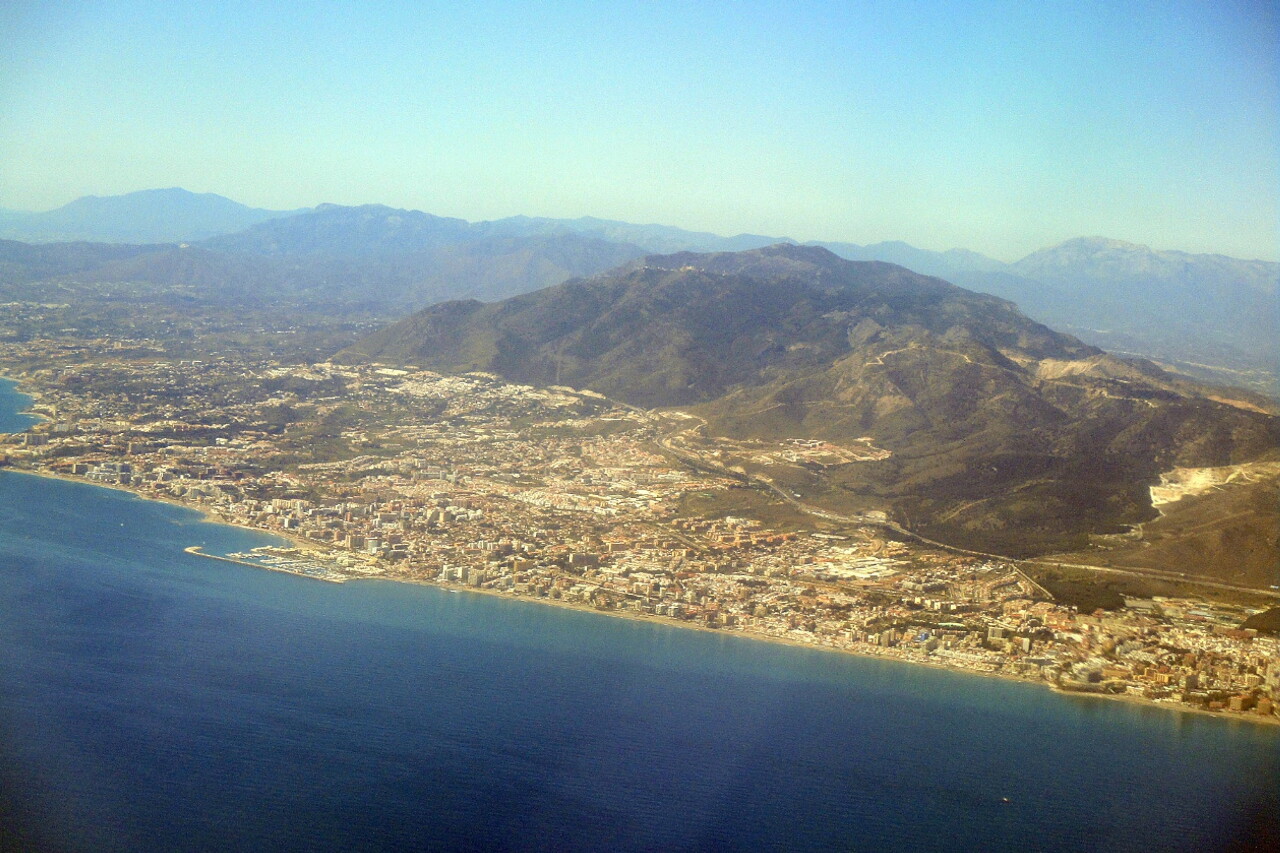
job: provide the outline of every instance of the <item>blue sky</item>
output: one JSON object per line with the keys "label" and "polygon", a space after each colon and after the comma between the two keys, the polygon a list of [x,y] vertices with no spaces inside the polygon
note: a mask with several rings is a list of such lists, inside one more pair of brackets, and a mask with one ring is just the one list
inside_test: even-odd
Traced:
{"label": "blue sky", "polygon": [[1272,2],[940,2],[852,3],[395,2],[337,3],[9,2],[0,5],[0,207],[43,211],[82,196],[177,185],[267,208],[375,202],[475,220],[517,215],[568,217],[588,215],[714,231],[868,243],[897,238],[931,250],[963,246],[1007,260],[1075,236],[1102,235],[1167,248],[1276,259],[1280,240],[1280,25]]}

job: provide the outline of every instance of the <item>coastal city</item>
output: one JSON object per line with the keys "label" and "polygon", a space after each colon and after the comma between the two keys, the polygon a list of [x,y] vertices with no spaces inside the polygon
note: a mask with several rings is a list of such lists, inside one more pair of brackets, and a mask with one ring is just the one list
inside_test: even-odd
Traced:
{"label": "coastal city", "polygon": [[802,853],[1280,853],[1280,41],[1280,2],[1030,3],[322,3],[0,2],[0,413],[0,853],[523,851],[527,853],[798,851]]}
{"label": "coastal city", "polygon": [[1280,639],[1240,625],[1257,608],[1171,596],[1126,599],[1121,609],[1086,612],[1057,600],[1016,562],[952,551],[902,537],[881,511],[846,520],[821,516],[782,501],[736,461],[754,459],[763,466],[850,464],[887,454],[869,443],[846,447],[794,438],[769,446],[715,445],[687,412],[636,410],[580,388],[519,386],[482,372],[453,376],[385,365],[287,364],[230,357],[171,359],[149,341],[116,341],[111,351],[87,360],[70,345],[0,349],[0,372],[19,380],[43,420],[24,432],[0,436],[0,463],[13,469],[78,479],[196,508],[215,520],[277,534],[286,544],[230,554],[193,553],[334,582],[368,578],[441,585],[809,646],[1046,683],[1060,690],[1145,701],[1269,722],[1280,722]]}

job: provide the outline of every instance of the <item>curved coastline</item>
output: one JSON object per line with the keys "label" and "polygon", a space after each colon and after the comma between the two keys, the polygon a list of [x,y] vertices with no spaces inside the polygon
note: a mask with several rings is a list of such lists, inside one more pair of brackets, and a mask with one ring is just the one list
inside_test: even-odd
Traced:
{"label": "curved coastline", "polygon": [[25,390],[22,386],[22,379],[6,375],[0,375],[0,383],[6,383],[10,384],[9,393],[15,396],[27,398],[28,402],[25,406],[10,413],[0,413],[12,416],[32,419],[32,423],[26,424],[22,429],[13,431],[0,430],[0,433],[19,434],[26,431],[35,424],[51,420],[48,416],[36,410],[40,402],[41,396],[38,391]]}
{"label": "curved coastline", "polygon": [[[457,595],[457,591],[365,584],[333,588],[177,554],[204,540],[211,555],[253,554],[266,538],[196,524],[194,515],[64,483],[0,478],[43,534],[17,546],[12,579],[41,603],[38,618],[20,622],[31,667],[47,672],[55,688],[72,688],[85,725],[136,725],[143,743],[164,746],[118,757],[119,744],[95,731],[84,736],[95,764],[135,778],[101,814],[123,814],[137,797],[135,823],[257,807],[260,790],[297,792],[265,803],[287,823],[304,808],[397,822],[438,817],[422,797],[459,749],[477,747],[488,773],[543,780],[565,772],[577,790],[618,782],[624,799],[637,762],[651,771],[663,810],[639,808],[653,820],[686,802],[720,816],[725,800],[744,808],[734,823],[750,822],[758,799],[732,787],[743,755],[766,750],[759,800],[808,796],[822,785],[820,822],[853,814],[848,837],[856,839],[863,813],[887,815],[917,833],[910,821],[1018,819],[1017,842],[1005,850],[1023,849],[1035,833],[1084,830],[1060,851],[1089,848],[1091,814],[1105,813],[1108,803],[1096,789],[1083,796],[1076,786],[1111,770],[1106,787],[1131,815],[1165,792],[1159,770],[1174,768],[1179,780],[1177,807],[1153,806],[1208,839],[1277,766],[1280,730],[1228,725],[1114,705],[1059,700],[1049,692],[857,659],[768,646],[665,630],[666,620],[629,624]],[[1212,747],[1234,755],[1250,750],[1251,785],[1198,806],[1195,759]],[[196,802],[153,773],[175,746],[204,781]],[[87,642],[112,654],[104,682],[132,699],[110,702],[98,716],[97,657],[60,659]],[[68,541],[70,561],[60,561],[61,505],[86,517],[96,535]],[[67,591],[87,589],[103,619],[62,622],[82,611]],[[390,802],[383,791],[401,790],[406,759],[429,781]],[[245,789],[227,784],[222,759],[244,760]],[[1216,760],[1203,776],[1216,784],[1242,765]],[[579,743],[599,760],[564,762],[567,746]],[[333,775],[307,788],[318,755]],[[1036,781],[1057,766],[1071,783]],[[42,737],[44,706],[28,730]],[[368,799],[349,799],[356,786],[373,791]],[[97,541],[118,531],[124,547]],[[910,848],[897,836],[877,848]],[[544,801],[517,799],[509,802],[545,809]],[[572,721],[592,719],[589,738]],[[927,770],[956,773],[940,784]],[[67,640],[50,650],[45,633]],[[480,824],[494,811],[469,812]],[[353,768],[341,759],[364,755]],[[14,611],[29,609],[11,595]]]}
{"label": "curved coastline", "polygon": [[[1071,690],[1043,680],[1024,677],[1007,672],[970,668],[949,662],[913,659],[891,654],[876,654],[864,650],[808,641],[738,628],[713,628],[672,617],[597,607],[591,604],[522,595],[388,572],[385,566],[365,561],[375,571],[363,572],[333,563],[333,550],[289,532],[255,527],[225,516],[207,506],[118,484],[93,482],[82,477],[26,466],[20,468],[8,467],[0,470],[120,491],[139,499],[155,501],[196,513],[201,522],[223,525],[273,537],[317,561],[327,563],[330,570],[323,574],[295,570],[285,565],[275,565],[206,553],[197,544],[184,549],[187,553],[216,560],[334,583],[343,583],[349,580],[381,580],[478,594],[507,600],[565,608],[593,614],[800,648],[852,655],[857,657],[934,668],[971,676],[987,677],[1042,686],[1060,695],[1119,701],[1132,705],[1235,721],[1274,726],[1280,725],[1280,717],[1204,709],[1168,701],[1159,701],[1129,694],[1116,694]],[[11,384],[13,393],[32,402],[16,414],[35,419],[35,423],[50,419],[34,409],[38,406],[39,394],[20,389],[20,379],[0,375],[0,380]]]}
{"label": "curved coastline", "polygon": [[[205,553],[198,544],[183,549],[194,555],[313,580],[335,583],[364,580],[432,587],[444,590],[482,595],[507,601],[563,608],[601,616],[743,639],[912,666],[923,666],[973,677],[990,678],[1042,687],[1061,696],[1115,701],[1131,705],[1224,720],[1270,726],[1280,726],[1280,717],[1266,717],[1254,714],[1213,711],[1177,703],[1156,701],[1133,695],[1069,690],[1043,680],[1026,678],[1005,672],[974,669],[938,661],[908,659],[894,655],[871,654],[865,651],[732,628],[713,628],[670,617],[599,608],[593,605],[548,598],[520,596],[504,591],[490,590],[421,578],[382,574],[366,574],[335,566],[332,570],[342,577],[323,577],[272,565]],[[317,559],[325,560],[326,552],[314,542],[279,531],[261,529],[230,520],[205,507],[171,498],[142,492],[123,485],[90,482],[80,477],[43,470],[6,468],[6,472],[47,478],[124,492],[138,499],[155,501],[197,513],[202,522],[223,525],[274,537]]]}
{"label": "curved coastline", "polygon": [[[381,574],[364,574],[334,566],[334,572],[341,576],[319,576],[289,569],[203,552],[201,546],[189,546],[183,550],[193,555],[249,567],[339,584],[351,580],[375,580],[437,588],[541,606],[560,607],[596,615],[713,634],[836,654],[847,654],[869,660],[899,663],[903,666],[923,666],[960,674],[1040,686],[1064,697],[1101,699],[1161,710],[1267,726],[1280,726],[1280,717],[1215,711],[1169,702],[1160,702],[1130,694],[1096,693],[1065,689],[1043,680],[1022,678],[1009,672],[978,670],[943,662],[910,660],[891,654],[872,654],[852,648],[845,648],[738,629],[712,628],[667,616],[612,610],[559,599],[518,596],[501,590],[483,589],[422,578]],[[76,476],[35,469],[8,468],[9,473],[37,476],[127,493],[139,500],[157,502],[195,512],[203,523],[230,526],[253,533],[270,535],[323,561],[326,551],[310,540],[274,530],[265,530],[230,520],[205,507],[111,483],[93,483]]]}

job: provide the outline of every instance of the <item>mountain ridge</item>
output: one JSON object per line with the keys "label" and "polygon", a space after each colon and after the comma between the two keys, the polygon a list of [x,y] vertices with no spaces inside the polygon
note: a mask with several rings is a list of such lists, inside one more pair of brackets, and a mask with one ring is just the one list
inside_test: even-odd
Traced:
{"label": "mountain ridge", "polygon": [[338,359],[416,365],[446,372],[487,371],[521,383],[583,387],[645,407],[680,406],[701,415],[715,434],[744,439],[820,438],[847,443],[866,438],[892,453],[887,459],[838,467],[820,477],[799,476],[796,487],[836,511],[871,499],[920,534],[978,550],[1023,555],[1080,546],[1092,533],[1114,533],[1152,517],[1147,484],[1173,465],[1229,464],[1268,451],[1280,444],[1280,418],[1143,362],[1126,362],[1026,318],[1011,302],[881,262],[848,262],[821,248],[781,244],[745,252],[647,256],[610,271],[495,303],[450,302],[421,311],[339,353]]}
{"label": "mountain ridge", "polygon": [[[1011,265],[962,248],[933,253],[895,240],[870,245],[808,240],[851,260],[883,260],[1017,302],[1026,314],[1101,347],[1159,360],[1184,373],[1280,395],[1280,263],[1162,250],[1106,238],[1074,238],[1030,254]],[[376,205],[349,207],[325,204],[302,212],[256,212],[254,216],[272,215],[233,233],[183,240],[228,253],[289,257],[392,257],[424,252],[437,252],[443,261],[423,274],[432,283],[417,290],[425,300],[474,296],[494,298],[556,282],[555,269],[582,276],[607,266],[591,266],[589,258],[605,256],[601,242],[621,246],[607,259],[677,251],[740,251],[792,240],[746,234],[729,237],[659,225],[639,225],[591,217],[568,220],[518,216],[478,223]],[[567,245],[575,238],[599,241],[574,264],[529,260],[544,273],[509,273],[512,260],[497,262],[496,287],[482,283],[484,241],[560,239]],[[454,288],[446,276],[460,263],[467,268]],[[197,195],[176,189],[151,191],[156,197]],[[368,282],[370,276],[347,274],[348,281]],[[0,236],[13,233],[0,216]],[[396,303],[420,308],[422,301]],[[449,246],[470,246],[450,252]],[[322,269],[311,277],[324,279]]]}
{"label": "mountain ridge", "polygon": [[958,284],[1015,299],[1028,314],[1112,350],[1129,350],[1173,364],[1178,369],[1222,382],[1248,377],[1250,386],[1276,395],[1280,388],[1280,263],[1152,249],[1145,246],[1102,238],[1077,238],[1034,252],[1003,270],[957,273],[953,278]]}

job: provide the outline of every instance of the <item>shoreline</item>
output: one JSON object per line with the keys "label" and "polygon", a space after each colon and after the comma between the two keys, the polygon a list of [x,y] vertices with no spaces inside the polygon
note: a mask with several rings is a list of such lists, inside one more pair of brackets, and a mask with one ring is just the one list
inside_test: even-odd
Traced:
{"label": "shoreline", "polygon": [[[23,380],[7,375],[0,374],[0,381],[7,381],[13,384],[13,393],[29,398],[31,402],[26,408],[19,410],[15,414],[32,418],[38,423],[52,421],[50,417],[34,410],[40,402],[42,395],[38,392],[30,391],[22,389]],[[19,431],[25,432],[29,427]]]}
{"label": "shoreline", "polygon": [[809,643],[784,637],[730,628],[712,628],[675,618],[615,610],[604,610],[591,605],[554,599],[514,595],[510,593],[419,579],[379,576],[349,580],[381,581],[438,588],[457,593],[468,593],[498,598],[503,600],[555,607],[637,622],[708,633],[750,641],[766,643],[910,666],[921,666],[971,677],[990,678],[1044,688],[1057,695],[1113,700],[1139,707],[1196,714],[1206,717],[1280,727],[1280,718],[1232,712],[1221,712],[1174,703],[1162,702],[1128,694],[1108,694],[1069,690],[1043,680],[1029,679],[1003,672],[976,670],[941,662],[907,659],[816,643]]}
{"label": "shoreline", "polygon": [[1185,705],[1180,703],[1156,701],[1128,694],[1113,694],[1071,690],[1045,683],[1053,692],[1063,696],[1074,696],[1125,703],[1138,707],[1145,707],[1191,714],[1218,719],[1259,724],[1266,726],[1280,726],[1280,717],[1273,716],[1267,717],[1246,712],[1217,711]]}
{"label": "shoreline", "polygon": [[[197,504],[185,502],[179,499],[140,491],[118,484],[94,482],[79,476],[40,469],[9,467],[0,467],[0,471],[59,480],[65,482],[122,492],[141,500],[157,502],[196,513],[201,523],[219,524],[279,539],[301,550],[315,554],[321,552],[320,546],[309,540],[279,531],[262,529],[231,520],[211,509]],[[270,568],[255,564],[245,563],[260,568]],[[211,557],[215,555],[201,553],[200,556]],[[304,577],[301,573],[289,572]]]}
{"label": "shoreline", "polygon": [[[939,661],[917,660],[798,640],[769,634],[730,628],[714,628],[674,618],[613,609],[602,609],[589,604],[537,597],[400,575],[356,573],[345,567],[336,567],[334,571],[341,577],[326,578],[278,567],[203,552],[201,544],[183,548],[185,553],[262,570],[274,571],[305,579],[340,584],[350,581],[377,581],[431,587],[457,593],[471,593],[511,601],[562,608],[616,618],[755,641],[912,666],[923,666],[968,676],[991,678],[1043,687],[1058,695],[1117,701],[1131,705],[1266,726],[1280,726],[1280,716],[1267,717],[1243,712],[1215,711],[1183,704],[1150,699],[1130,694],[1113,694],[1065,689],[1048,681],[1025,678],[1005,672],[978,670]],[[323,548],[308,540],[275,530],[265,530],[227,519],[210,509],[168,497],[145,493],[123,485],[93,482],[78,476],[38,469],[6,467],[0,470],[124,492],[138,499],[154,501],[197,513],[202,523],[219,524],[277,538],[306,553],[323,556]]]}
{"label": "shoreline", "polygon": [[198,513],[201,522],[224,524],[259,533],[267,532],[245,525],[228,522],[208,509],[180,501],[175,498],[170,498],[144,493],[123,485],[91,481],[79,476],[40,469],[6,466],[0,470],[21,475],[35,476],[126,493],[139,499],[166,504]]}

